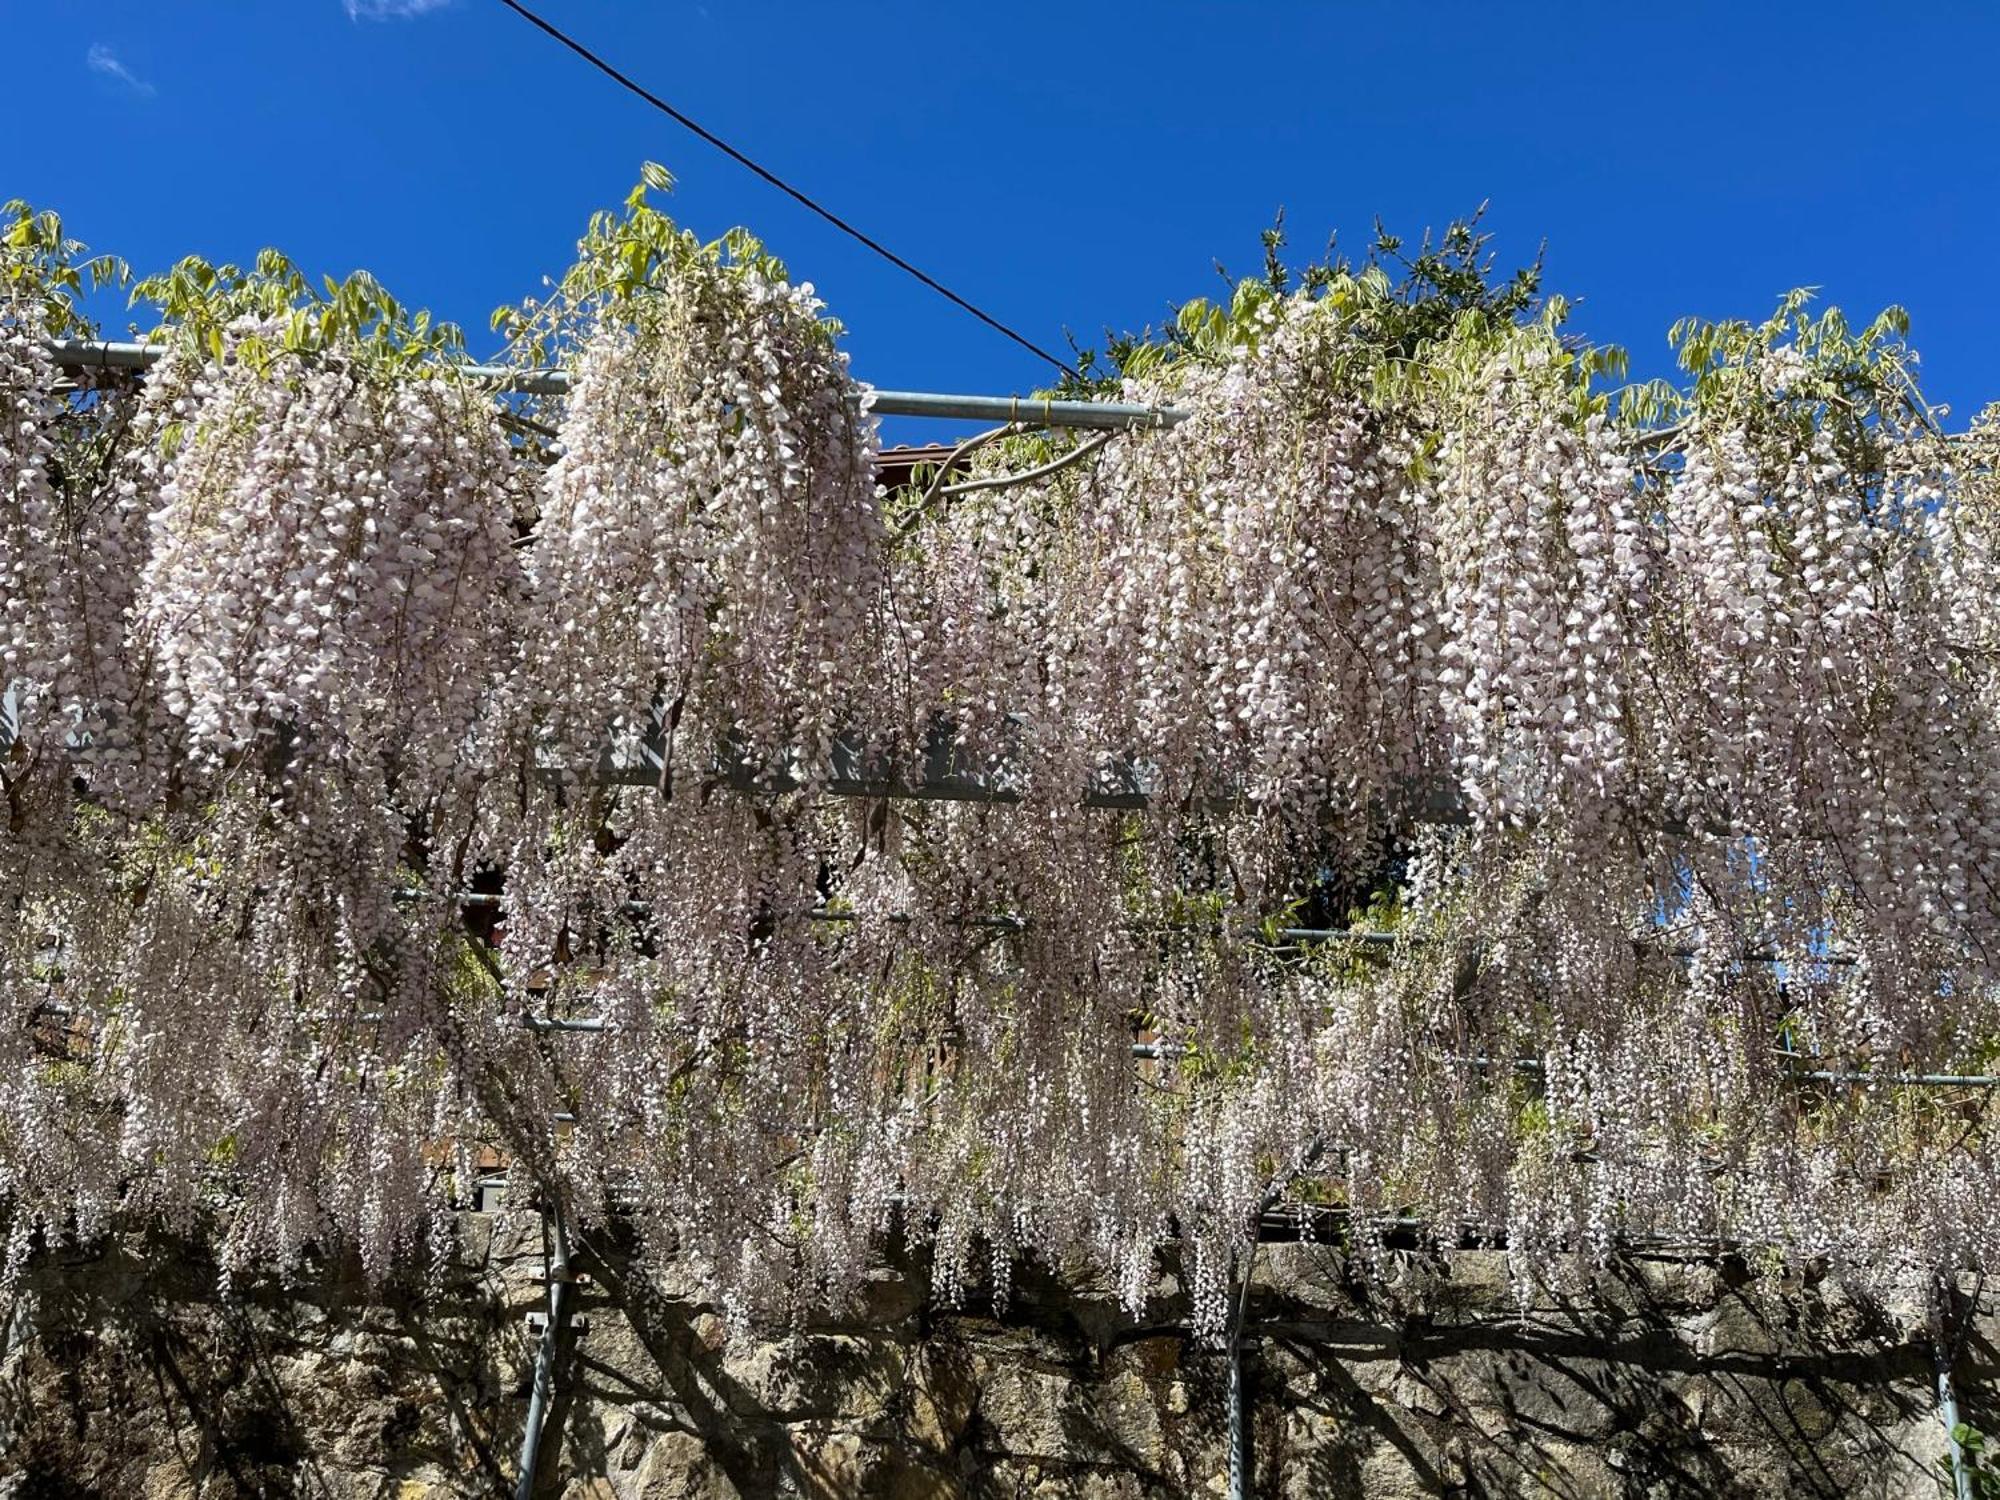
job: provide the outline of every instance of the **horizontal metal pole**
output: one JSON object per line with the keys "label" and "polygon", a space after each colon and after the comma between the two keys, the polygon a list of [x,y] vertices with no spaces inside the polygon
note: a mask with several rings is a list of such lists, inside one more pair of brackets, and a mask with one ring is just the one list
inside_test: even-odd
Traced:
{"label": "horizontal metal pole", "polygon": [[[1354,928],[1283,927],[1271,935],[1280,944],[1346,942],[1388,948],[1400,941],[1427,941],[1391,931]],[[1851,967],[1859,962],[1853,954],[1829,953],[1790,958],[1771,951],[1752,949],[1732,955],[1736,962],[1811,967]],[[1025,930],[1029,920],[1017,915],[949,918],[947,925]],[[1643,934],[1631,938],[1635,951],[1688,961],[1699,955],[1690,947],[1662,948]],[[814,908],[796,914],[810,921],[837,924],[858,921],[860,914],[851,911]],[[492,893],[463,893],[454,899],[464,908],[504,908],[506,896]],[[644,916],[652,910],[646,902],[626,901],[620,909],[626,914]],[[892,913],[883,920],[893,924],[908,924],[914,919],[906,913]],[[1264,936],[1263,928],[1245,927],[1240,934],[1251,941]],[[1188,924],[1158,924],[1161,930],[1195,930]],[[1135,924],[1136,930],[1153,930],[1142,924]]]}
{"label": "horizontal metal pole", "polygon": [[47,346],[56,363],[66,369],[104,368],[130,370],[147,368],[164,356],[165,351],[162,347],[142,343],[72,339],[48,340]]}
{"label": "horizontal metal pole", "polygon": [[[1861,1086],[1876,1085],[1927,1088],[2000,1088],[2000,1075],[1983,1075],[1784,1068],[1780,1073],[1796,1081]],[[531,1031],[597,1034],[614,1029],[612,1023],[604,1017],[560,1018],[524,1015],[521,1023]],[[1163,1040],[1131,1044],[1131,1056],[1141,1061],[1170,1061],[1187,1053],[1185,1044]],[[1503,1061],[1483,1055],[1441,1054],[1439,1061],[1487,1072]],[[1525,1057],[1503,1060],[1513,1070],[1538,1075],[1546,1070],[1542,1059]],[[361,1023],[380,1023],[380,1015],[364,1015],[357,1018]],[[1375,940],[1384,934],[1337,934]]]}
{"label": "horizontal metal pole", "polygon": [[[1054,428],[1113,430],[1163,428],[1177,424],[1189,414],[1183,408],[1014,396],[989,396],[876,390],[857,397],[873,412],[884,415],[1021,423]],[[48,342],[57,363],[70,370],[96,369],[145,370],[165,356],[165,346],[144,343],[63,339]],[[571,388],[571,377],[561,369],[519,370],[504,366],[465,364],[455,367],[464,378],[504,391],[535,395],[561,395]]]}
{"label": "horizontal metal pole", "polygon": [[[1787,1068],[1778,1070],[1786,1077],[1803,1082],[1931,1088],[2000,1088],[2000,1075],[1987,1075]],[[520,1018],[525,1028],[538,1032],[602,1033],[614,1028],[606,1017],[556,1018],[528,1014]],[[1524,1057],[1500,1060],[1485,1055],[1441,1054],[1440,1061],[1484,1072],[1502,1064],[1523,1073],[1541,1074],[1546,1064],[1539,1058]],[[1133,1043],[1131,1050],[1134,1059],[1160,1061],[1175,1059],[1188,1051],[1183,1044],[1165,1040]],[[358,1024],[380,1024],[384,1018],[380,1013],[364,1013],[354,1018]],[[1330,935],[1376,941],[1388,935],[1373,933],[1339,933]],[[68,1010],[45,1006],[43,1013],[59,1018],[68,1017]]]}
{"label": "horizontal metal pole", "polygon": [[[1786,1077],[1800,1081],[1864,1086],[1875,1085],[1932,1088],[2000,1088],[2000,1075],[1983,1075],[1820,1069],[1808,1070],[1786,1066],[1778,1070]],[[1443,1061],[1485,1071],[1505,1063],[1516,1071],[1539,1074],[1547,1070],[1544,1061],[1537,1058],[1519,1058],[1500,1060],[1485,1056],[1446,1054]]]}
{"label": "horizontal metal pole", "polygon": [[[104,369],[144,371],[163,359],[168,351],[164,345],[131,342],[60,339],[48,341],[48,346],[58,365],[69,370]],[[465,379],[493,386],[497,390],[539,395],[556,395],[568,392],[572,381],[566,372],[551,369],[521,370],[509,367],[466,363],[454,367]]]}
{"label": "horizontal metal pole", "polygon": [[878,390],[866,401],[870,409],[878,414],[933,418],[967,419],[995,423],[1019,423],[1053,428],[1123,430],[1171,427],[1190,415],[1185,408],[1009,396],[960,395]]}
{"label": "horizontal metal pole", "polygon": [[[1804,1070],[1780,1069],[1784,1076],[1798,1081],[1860,1085],[1878,1085],[1929,1088],[2000,1088],[2000,1076],[1920,1073],[1894,1073],[1859,1070]],[[521,1019],[528,1029],[541,1032],[601,1033],[613,1028],[606,1018],[559,1019],[529,1015]],[[1134,1042],[1130,1052],[1137,1061],[1170,1061],[1187,1053],[1186,1045],[1170,1041]],[[1484,1071],[1497,1066],[1497,1060],[1488,1057],[1443,1054],[1439,1061]],[[1506,1061],[1516,1071],[1541,1074],[1546,1065],[1537,1058],[1517,1058]],[[364,1023],[380,1017],[361,1016]]]}
{"label": "horizontal metal pole", "polygon": [[599,1033],[612,1029],[612,1024],[603,1017],[563,1018],[524,1015],[521,1020],[526,1028],[537,1033]]}
{"label": "horizontal metal pole", "polygon": [[1790,1076],[1808,1081],[1860,1085],[1887,1085],[1935,1088],[2000,1088],[2000,1076],[1917,1073],[1885,1073],[1862,1070],[1843,1071],[1814,1070],[1790,1072]]}

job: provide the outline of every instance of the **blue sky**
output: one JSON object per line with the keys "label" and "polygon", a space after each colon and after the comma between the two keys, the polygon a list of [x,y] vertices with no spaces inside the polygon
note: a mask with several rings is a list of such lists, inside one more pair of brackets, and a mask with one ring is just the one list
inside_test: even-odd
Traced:
{"label": "blue sky", "polygon": [[[540,0],[543,12],[680,107],[1043,344],[1159,320],[1171,303],[1216,289],[1215,260],[1246,273],[1258,264],[1257,234],[1282,204],[1298,250],[1317,248],[1331,229],[1359,249],[1375,216],[1411,237],[1487,201],[1503,258],[1525,260],[1546,239],[1549,286],[1578,299],[1574,328],[1632,349],[1635,376],[1667,372],[1665,330],[1678,315],[1761,316],[1785,288],[1806,283],[1857,315],[1895,300],[1909,307],[1929,389],[1963,420],[2000,392],[2000,309],[1986,276],[2000,242],[2000,9],[1969,4],[1287,4],[639,3],[635,0]],[[315,271],[374,270],[401,298],[463,322],[477,349],[490,311],[561,268],[588,212],[617,201],[649,157],[678,175],[671,211],[706,236],[743,222],[759,232],[849,325],[857,374],[884,387],[1008,392],[1045,381],[1044,367],[599,77],[491,0],[0,0],[12,124],[0,135],[0,193],[61,210],[76,235],[152,270],[187,251],[238,259],[274,243]]]}

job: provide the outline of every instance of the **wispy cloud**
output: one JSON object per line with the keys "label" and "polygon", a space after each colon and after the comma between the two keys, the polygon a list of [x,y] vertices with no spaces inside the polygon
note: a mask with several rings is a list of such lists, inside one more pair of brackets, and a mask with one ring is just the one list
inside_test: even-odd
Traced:
{"label": "wispy cloud", "polygon": [[87,65],[92,71],[121,83],[142,97],[151,97],[157,92],[154,86],[134,73],[108,46],[94,43],[87,52]]}
{"label": "wispy cloud", "polygon": [[351,20],[381,20],[414,18],[445,8],[452,0],[343,0],[345,9]]}

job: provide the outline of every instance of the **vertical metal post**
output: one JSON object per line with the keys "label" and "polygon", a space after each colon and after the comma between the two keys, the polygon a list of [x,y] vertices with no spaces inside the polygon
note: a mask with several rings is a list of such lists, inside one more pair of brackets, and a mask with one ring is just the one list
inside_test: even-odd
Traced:
{"label": "vertical metal post", "polygon": [[1940,1417],[1946,1431],[1947,1447],[1956,1500],[1974,1500],[1970,1471],[1967,1466],[1963,1447],[1956,1434],[1960,1419],[1949,1358],[1940,1350],[1935,1354],[1937,1395]]}
{"label": "vertical metal post", "polygon": [[1938,1413],[1946,1435],[1948,1459],[1953,1482],[1955,1500],[1975,1500],[1971,1474],[1963,1447],[1957,1436],[1960,1418],[1952,1366],[1956,1345],[1955,1288],[1950,1273],[1941,1271],[1934,1279],[1930,1299],[1930,1340],[1933,1356]]}
{"label": "vertical metal post", "polygon": [[554,1377],[570,1279],[569,1250],[561,1204],[553,1199],[543,1213],[547,1241],[546,1264],[548,1312],[538,1348],[513,1500],[534,1500],[542,1437],[553,1398]]}
{"label": "vertical metal post", "polygon": [[1273,1209],[1292,1180],[1315,1165],[1327,1146],[1323,1136],[1309,1140],[1296,1162],[1271,1180],[1254,1210],[1249,1227],[1250,1245],[1238,1280],[1236,1304],[1226,1344],[1227,1492],[1228,1500],[1250,1500],[1252,1457],[1243,1362],[1243,1339],[1248,1320],[1252,1286],[1265,1216]]}
{"label": "vertical metal post", "polygon": [[1243,1323],[1248,1300],[1249,1275],[1246,1267],[1237,1314],[1233,1321],[1228,1340],[1226,1378],[1228,1467],[1227,1494],[1230,1500],[1249,1500],[1250,1462],[1242,1351]]}

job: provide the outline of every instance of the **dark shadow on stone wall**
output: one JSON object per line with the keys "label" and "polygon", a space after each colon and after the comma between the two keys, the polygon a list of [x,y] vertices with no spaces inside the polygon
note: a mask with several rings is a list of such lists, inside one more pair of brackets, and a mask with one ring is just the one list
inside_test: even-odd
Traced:
{"label": "dark shadow on stone wall", "polygon": [[[1393,1254],[1383,1275],[1362,1276],[1337,1248],[1301,1242],[1263,1247],[1246,1356],[1257,1495],[1292,1500],[1436,1496],[1752,1500],[1779,1497],[1933,1498],[1943,1447],[1921,1310],[1913,1299],[1872,1307],[1815,1278],[1759,1279],[1732,1262],[1647,1255],[1519,1293],[1499,1253]],[[1187,1298],[1169,1255],[1142,1316],[1128,1316],[1105,1279],[1081,1267],[1021,1267],[1008,1307],[930,1305],[922,1267],[895,1251],[852,1308],[752,1339],[730,1337],[720,1312],[689,1287],[636,1274],[630,1246],[604,1228],[578,1237],[574,1329],[561,1358],[542,1492],[569,1500],[698,1500],[736,1496],[1136,1500],[1218,1493],[1226,1455],[1220,1352],[1187,1336]],[[524,1315],[545,1305],[539,1231],[532,1215],[465,1215],[462,1259],[437,1285],[369,1289],[350,1265],[218,1291],[214,1267],[180,1245],[134,1240],[33,1261],[0,1326],[0,1500],[219,1500],[255,1496],[332,1500],[452,1500],[510,1494],[534,1346]],[[1955,1368],[1968,1421],[1989,1423],[1999,1327],[1992,1298],[1970,1284]]]}

